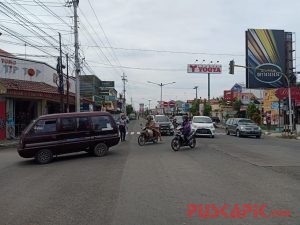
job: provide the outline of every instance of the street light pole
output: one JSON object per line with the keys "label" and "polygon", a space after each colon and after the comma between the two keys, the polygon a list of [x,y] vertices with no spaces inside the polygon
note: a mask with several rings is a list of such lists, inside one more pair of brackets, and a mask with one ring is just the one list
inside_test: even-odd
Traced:
{"label": "street light pole", "polygon": [[[176,83],[177,82],[163,83],[157,83],[149,81],[146,82],[157,85],[161,87],[160,103],[160,109],[162,105],[162,88],[163,86]],[[162,113],[162,110],[161,111]]]}
{"label": "street light pole", "polygon": [[197,93],[198,87],[199,86],[194,86],[196,87],[192,88],[196,90],[196,101],[198,98]]}

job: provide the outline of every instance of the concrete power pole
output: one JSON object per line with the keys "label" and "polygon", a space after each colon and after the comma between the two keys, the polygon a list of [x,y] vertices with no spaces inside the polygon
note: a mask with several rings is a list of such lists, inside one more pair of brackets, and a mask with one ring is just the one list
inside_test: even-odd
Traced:
{"label": "concrete power pole", "polygon": [[73,0],[74,14],[74,28],[75,50],[75,70],[76,86],[75,90],[76,94],[76,112],[80,112],[80,76],[79,78],[80,72],[79,54],[78,52],[79,48],[78,37],[78,18],[77,9],[79,2],[79,0]]}
{"label": "concrete power pole", "polygon": [[198,86],[194,86],[196,87],[192,88],[196,90],[196,101],[198,98],[198,93],[197,95]]}
{"label": "concrete power pole", "polygon": [[124,72],[122,77],[123,85],[123,111],[126,116],[126,99],[125,95],[126,91],[126,83],[127,81],[125,73]]}

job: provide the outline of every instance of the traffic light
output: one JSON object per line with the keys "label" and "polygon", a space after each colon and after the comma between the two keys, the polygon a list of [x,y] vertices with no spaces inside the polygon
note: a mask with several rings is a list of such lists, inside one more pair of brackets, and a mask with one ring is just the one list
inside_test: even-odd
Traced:
{"label": "traffic light", "polygon": [[235,64],[234,60],[231,60],[229,64],[229,74],[234,74],[234,68]]}

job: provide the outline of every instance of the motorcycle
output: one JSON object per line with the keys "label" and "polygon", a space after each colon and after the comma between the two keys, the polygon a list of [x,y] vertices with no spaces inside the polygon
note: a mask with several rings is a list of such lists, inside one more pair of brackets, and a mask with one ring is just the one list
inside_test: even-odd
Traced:
{"label": "motorcycle", "polygon": [[158,141],[158,136],[154,134],[154,133],[151,129],[145,128],[143,128],[140,135],[139,135],[138,139],[138,143],[141,147],[142,146],[149,142],[157,143]]}
{"label": "motorcycle", "polygon": [[173,138],[171,142],[171,146],[174,151],[177,151],[181,148],[179,147],[188,146],[191,148],[195,148],[196,144],[195,132],[197,131],[192,131],[189,136],[188,136],[186,140],[184,136],[182,133],[182,127],[180,127],[176,129],[176,133],[174,138]]}

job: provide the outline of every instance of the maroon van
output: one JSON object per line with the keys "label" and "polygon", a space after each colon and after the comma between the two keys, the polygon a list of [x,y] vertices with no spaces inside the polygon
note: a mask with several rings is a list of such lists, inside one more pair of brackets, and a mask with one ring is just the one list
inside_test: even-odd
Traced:
{"label": "maroon van", "polygon": [[21,157],[28,158],[35,158],[38,163],[43,164],[51,162],[53,158],[53,155],[57,155],[82,151],[90,152],[99,157],[103,156],[108,152],[108,148],[118,144],[120,139],[118,128],[111,114],[106,112],[81,112],[79,113],[65,113],[44,115],[33,121],[23,132],[21,136],[18,148],[18,152]]}

